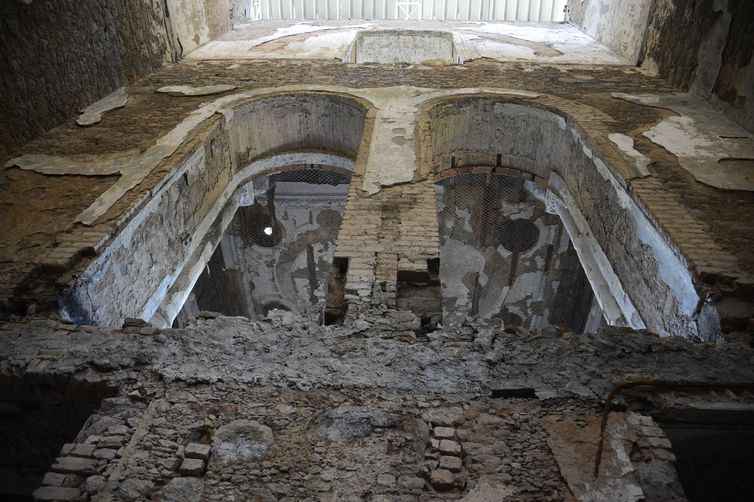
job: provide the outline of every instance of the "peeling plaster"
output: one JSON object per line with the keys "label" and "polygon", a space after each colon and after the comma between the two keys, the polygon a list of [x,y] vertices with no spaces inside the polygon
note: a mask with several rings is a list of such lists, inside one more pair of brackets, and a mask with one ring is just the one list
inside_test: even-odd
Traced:
{"label": "peeling plaster", "polygon": [[76,121],[78,125],[84,127],[93,125],[99,123],[102,119],[103,114],[109,111],[125,107],[128,102],[129,98],[126,87],[122,87],[111,94],[84,109]]}
{"label": "peeling plaster", "polygon": [[682,313],[690,317],[694,314],[699,298],[686,262],[676,252],[659,232],[642,210],[625,190],[604,162],[598,158],[594,157],[594,163],[598,171],[603,178],[610,182],[617,194],[622,208],[627,210],[633,221],[641,242],[650,249],[657,262],[657,270],[664,283],[669,286],[681,309]]}
{"label": "peeling plaster", "polygon": [[197,87],[189,85],[181,85],[167,86],[157,89],[157,93],[164,93],[173,96],[187,96],[191,97],[198,96],[204,96],[224,93],[236,89],[238,86],[222,84],[220,85],[214,85]]}
{"label": "peeling plaster", "polygon": [[199,60],[258,59],[335,59],[353,61],[353,42],[360,34],[375,31],[416,31],[435,32],[452,35],[456,46],[455,55],[459,62],[482,58],[487,58],[500,61],[536,61],[542,63],[594,64],[621,65],[626,63],[608,48],[596,42],[577,28],[566,23],[543,25],[523,25],[507,23],[474,23],[424,20],[419,25],[414,21],[392,20],[388,22],[372,22],[368,23],[319,21],[315,24],[299,23],[294,22],[271,33],[268,27],[253,23],[237,27],[234,31],[204,45],[189,54],[187,58]]}
{"label": "peeling plaster", "polygon": [[93,155],[80,155],[68,157],[60,157],[41,154],[26,154],[10,160],[5,164],[6,168],[16,167],[25,170],[33,171],[41,174],[52,175],[108,176],[122,173],[128,169],[138,155],[138,151],[133,150],[113,154]]}
{"label": "peeling plaster", "polygon": [[641,105],[665,108],[680,114],[666,118],[642,134],[656,144],[677,156],[680,166],[691,173],[697,181],[719,189],[754,191],[754,167],[727,162],[728,159],[747,160],[754,160],[754,136],[730,120],[707,103],[688,94],[666,96],[644,95],[632,95],[613,92],[612,97]]}
{"label": "peeling plaster", "polygon": [[641,177],[648,176],[651,175],[647,167],[651,164],[651,160],[640,152],[635,149],[633,138],[624,134],[614,133],[607,136],[622,152],[634,161],[634,166]]}

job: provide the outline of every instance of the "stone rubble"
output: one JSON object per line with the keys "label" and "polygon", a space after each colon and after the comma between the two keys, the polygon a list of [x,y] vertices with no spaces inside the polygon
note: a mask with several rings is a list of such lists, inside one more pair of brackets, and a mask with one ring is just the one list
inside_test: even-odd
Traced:
{"label": "stone rubble", "polygon": [[[321,326],[300,317],[291,324],[278,316],[264,321],[206,315],[187,328],[146,335],[120,330],[72,326],[49,320],[0,324],[0,373],[17,379],[43,376],[51,381],[79,380],[116,389],[116,396],[106,398],[75,439],[64,445],[35,496],[39,500],[145,501],[154,499],[215,501],[242,500],[287,501],[354,500],[413,501],[465,500],[550,501],[588,499],[588,494],[573,488],[593,469],[593,455],[587,454],[569,468],[572,429],[596,441],[601,401],[615,384],[631,379],[686,380],[691,373],[699,381],[750,381],[754,375],[754,352],[745,346],[701,344],[612,328],[595,335],[577,335],[556,330],[534,333],[474,322],[406,337],[417,324],[409,314],[364,313],[338,326]],[[639,453],[630,457],[634,474],[619,486],[646,494],[659,495],[674,471],[672,449],[662,430],[647,416],[629,413],[622,439]],[[501,499],[490,499],[488,493],[500,493]],[[605,476],[614,476],[608,461]]]}

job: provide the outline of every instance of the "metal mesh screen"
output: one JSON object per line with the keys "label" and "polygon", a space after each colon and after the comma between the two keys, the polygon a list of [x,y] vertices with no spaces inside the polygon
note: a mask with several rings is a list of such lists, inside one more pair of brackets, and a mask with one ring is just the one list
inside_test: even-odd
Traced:
{"label": "metal mesh screen", "polygon": [[[518,230],[518,227],[511,227],[510,221],[501,211],[504,202],[515,204],[524,200],[523,179],[519,177],[481,174],[465,174],[443,180],[437,183],[443,187],[441,210],[439,216],[443,235],[449,238],[468,242],[471,231],[471,240],[480,246],[497,245],[503,239],[508,242],[512,239],[516,239],[516,235],[511,235],[511,230]],[[525,241],[530,242],[531,238],[527,235]]]}
{"label": "metal mesh screen", "polygon": [[316,169],[305,169],[303,170],[289,171],[272,175],[270,179],[271,184],[277,182],[294,182],[325,185],[338,185],[350,183],[350,175]]}

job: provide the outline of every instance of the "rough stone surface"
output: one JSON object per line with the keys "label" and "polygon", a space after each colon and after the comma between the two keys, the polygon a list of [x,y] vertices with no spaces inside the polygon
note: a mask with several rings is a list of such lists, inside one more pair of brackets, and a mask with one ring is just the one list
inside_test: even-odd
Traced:
{"label": "rough stone surface", "polygon": [[201,500],[202,493],[204,482],[200,479],[192,477],[190,478],[174,478],[160,491],[160,500],[167,502],[197,502]]}
{"label": "rough stone surface", "polygon": [[238,420],[222,427],[215,434],[212,449],[212,459],[224,463],[263,459],[274,442],[273,432],[269,427],[254,421]]}

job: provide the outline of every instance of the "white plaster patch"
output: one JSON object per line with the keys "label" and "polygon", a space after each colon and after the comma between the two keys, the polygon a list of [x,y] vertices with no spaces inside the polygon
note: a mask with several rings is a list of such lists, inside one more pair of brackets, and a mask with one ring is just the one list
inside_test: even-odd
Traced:
{"label": "white plaster patch", "polygon": [[[666,108],[680,114],[665,119],[643,134],[647,138],[678,157],[679,164],[690,173],[700,182],[719,189],[754,191],[754,149],[754,138],[750,133],[733,122],[706,102],[686,94],[664,96],[612,93],[613,97],[641,105]],[[741,159],[745,162],[734,162]]]}
{"label": "white plaster patch", "polygon": [[236,89],[238,86],[222,84],[220,85],[216,85],[196,87],[189,85],[183,85],[167,86],[157,89],[157,93],[164,93],[173,96],[204,96],[223,93]]}
{"label": "white plaster patch", "polygon": [[607,137],[626,155],[634,161],[634,166],[639,176],[649,176],[650,174],[648,167],[651,163],[651,160],[639,151],[635,149],[634,141],[631,137],[624,134],[614,133]]}
{"label": "white plaster patch", "polygon": [[[316,24],[293,22],[272,32],[262,25],[250,24],[236,27],[234,31],[206,44],[190,53],[187,58],[197,60],[220,59],[284,59],[299,58],[348,60],[348,48],[358,32],[369,30],[419,30],[451,33],[455,39],[458,63],[482,57],[501,61],[518,60],[578,64],[604,64],[619,65],[625,63],[609,49],[580,32],[577,27],[566,24],[550,24],[546,25],[495,23],[466,23],[443,21],[392,21],[386,22],[376,21],[358,24],[346,21],[320,21]],[[275,48],[264,46],[271,42],[276,42]]]}
{"label": "white plaster patch", "polygon": [[138,151],[130,150],[113,154],[95,155],[79,155],[68,157],[62,157],[39,154],[26,154],[10,160],[5,164],[6,168],[15,167],[48,175],[72,175],[95,176],[108,176],[118,174],[127,169],[138,155]]}
{"label": "white plaster patch", "polygon": [[76,121],[78,125],[84,127],[93,125],[99,123],[102,119],[103,114],[109,111],[125,107],[129,99],[126,87],[121,88],[84,109]]}

